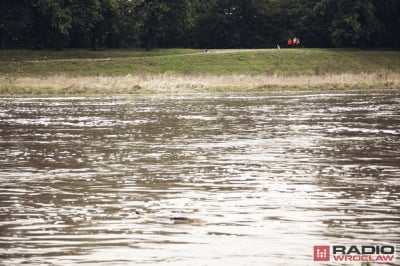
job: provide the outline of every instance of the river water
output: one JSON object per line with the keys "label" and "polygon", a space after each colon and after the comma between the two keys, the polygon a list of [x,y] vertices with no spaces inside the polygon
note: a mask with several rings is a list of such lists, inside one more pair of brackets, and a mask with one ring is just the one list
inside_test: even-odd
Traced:
{"label": "river water", "polygon": [[367,93],[274,95],[205,95],[57,98],[0,98],[0,265],[292,265],[313,265],[313,245],[363,245],[400,244],[400,92],[371,92]]}

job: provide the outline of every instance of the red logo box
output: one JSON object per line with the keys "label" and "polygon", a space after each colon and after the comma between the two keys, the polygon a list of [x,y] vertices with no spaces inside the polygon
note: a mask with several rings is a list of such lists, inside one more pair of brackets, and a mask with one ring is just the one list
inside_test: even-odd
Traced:
{"label": "red logo box", "polygon": [[314,261],[330,261],[330,246],[314,246]]}

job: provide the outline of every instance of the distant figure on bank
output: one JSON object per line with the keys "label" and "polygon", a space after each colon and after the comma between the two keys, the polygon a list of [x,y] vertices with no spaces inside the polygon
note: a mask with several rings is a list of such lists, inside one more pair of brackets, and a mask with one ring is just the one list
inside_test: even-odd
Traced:
{"label": "distant figure on bank", "polygon": [[293,43],[291,38],[289,38],[287,42],[287,44],[289,48],[293,46],[292,45]]}
{"label": "distant figure on bank", "polygon": [[293,40],[293,47],[295,47],[299,48],[300,46],[300,39],[298,37],[294,37]]}
{"label": "distant figure on bank", "polygon": [[277,49],[279,50],[281,48],[279,44],[277,44]]}

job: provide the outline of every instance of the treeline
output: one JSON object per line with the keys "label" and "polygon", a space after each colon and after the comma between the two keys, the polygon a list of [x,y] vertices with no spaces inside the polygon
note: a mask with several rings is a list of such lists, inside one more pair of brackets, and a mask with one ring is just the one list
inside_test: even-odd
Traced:
{"label": "treeline", "polygon": [[305,47],[400,47],[400,0],[217,0],[40,0],[0,0],[0,48],[60,49],[67,48],[119,48],[142,47],[149,49],[156,47],[227,48],[252,48],[284,46],[289,37],[298,36]]}

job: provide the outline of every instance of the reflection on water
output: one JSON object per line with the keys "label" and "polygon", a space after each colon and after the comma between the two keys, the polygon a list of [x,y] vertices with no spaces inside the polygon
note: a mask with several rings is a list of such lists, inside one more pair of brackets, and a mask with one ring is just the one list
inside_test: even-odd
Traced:
{"label": "reflection on water", "polygon": [[[287,96],[249,95],[152,96],[125,98],[0,98],[0,255],[2,264],[57,265],[310,265],[313,245],[324,244],[400,244],[400,93],[370,93],[366,94],[298,95]],[[202,221],[177,223],[171,217],[185,217]]]}

